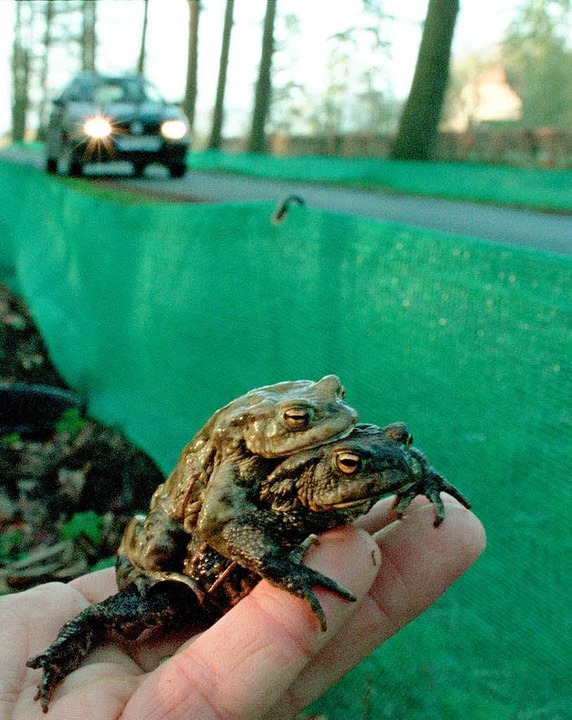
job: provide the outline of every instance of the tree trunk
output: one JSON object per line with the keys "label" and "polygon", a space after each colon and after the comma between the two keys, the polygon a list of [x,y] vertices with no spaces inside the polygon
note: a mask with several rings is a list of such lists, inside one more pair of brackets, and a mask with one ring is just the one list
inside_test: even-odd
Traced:
{"label": "tree trunk", "polygon": [[201,7],[200,0],[188,0],[189,8],[189,27],[188,50],[187,75],[186,82],[185,96],[183,104],[183,109],[188,119],[191,131],[194,125],[197,91],[198,46],[198,39],[199,19]]}
{"label": "tree trunk", "polygon": [[224,116],[224,101],[231,35],[233,24],[233,20],[234,0],[227,0],[224,22],[222,43],[219,68],[216,97],[213,116],[213,121],[209,145],[209,149],[221,149],[222,131]]}
{"label": "tree trunk", "polygon": [[274,47],[274,26],[277,0],[267,0],[263,34],[261,58],[260,62],[258,80],[256,86],[252,124],[248,148],[248,152],[265,152],[266,143],[265,126],[270,106],[271,92],[271,70]]}
{"label": "tree trunk", "polygon": [[447,83],[451,49],[456,19],[459,9],[459,0],[429,0],[428,8],[412,86],[401,117],[397,135],[390,153],[391,158],[409,160],[426,160],[430,159],[437,134]]}
{"label": "tree trunk", "polygon": [[12,108],[12,142],[24,140],[25,136],[29,98],[30,55],[29,50],[23,43],[22,31],[25,21],[22,16],[22,11],[24,4],[23,0],[16,0],[16,14],[12,56],[12,85],[13,89]]}
{"label": "tree trunk", "polygon": [[52,45],[52,37],[53,21],[55,13],[53,3],[46,3],[43,9],[44,21],[43,56],[41,59],[41,64],[39,77],[40,101],[38,109],[39,123],[37,139],[44,140],[47,121],[47,112],[49,100],[48,76],[50,52]]}
{"label": "tree trunk", "polygon": [[82,13],[83,18],[82,33],[82,70],[85,72],[95,72],[96,42],[96,0],[83,0]]}
{"label": "tree trunk", "polygon": [[138,58],[137,67],[137,74],[143,75],[145,70],[146,48],[146,43],[148,20],[148,8],[149,0],[143,0],[144,4],[144,11],[142,32],[141,39],[140,50]]}

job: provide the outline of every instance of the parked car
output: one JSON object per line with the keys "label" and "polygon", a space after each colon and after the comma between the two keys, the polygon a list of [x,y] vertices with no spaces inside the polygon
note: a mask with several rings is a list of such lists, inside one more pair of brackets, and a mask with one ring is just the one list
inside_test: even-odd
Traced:
{"label": "parked car", "polygon": [[72,176],[80,176],[86,164],[129,160],[133,165],[135,176],[141,176],[148,164],[157,163],[165,166],[173,178],[183,177],[186,170],[185,158],[190,142],[189,124],[184,114],[178,107],[167,103],[153,86],[141,76],[88,74],[81,74],[73,79],[58,98],[54,100],[46,137],[46,172],[51,173],[64,172]]}

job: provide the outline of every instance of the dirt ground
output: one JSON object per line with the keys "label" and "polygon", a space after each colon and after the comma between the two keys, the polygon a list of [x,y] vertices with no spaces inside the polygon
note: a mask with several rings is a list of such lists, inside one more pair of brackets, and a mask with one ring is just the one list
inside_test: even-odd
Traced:
{"label": "dirt ground", "polygon": [[[135,512],[145,509],[154,490],[164,478],[160,470],[150,458],[123,436],[119,429],[105,426],[79,410],[73,409],[65,412],[52,430],[33,433],[3,432],[0,436],[0,593],[14,592],[50,580],[69,580],[96,566],[109,564],[126,523]],[[51,361],[45,344],[25,304],[4,285],[0,284],[0,385],[11,386],[22,383],[67,388],[66,384]]]}

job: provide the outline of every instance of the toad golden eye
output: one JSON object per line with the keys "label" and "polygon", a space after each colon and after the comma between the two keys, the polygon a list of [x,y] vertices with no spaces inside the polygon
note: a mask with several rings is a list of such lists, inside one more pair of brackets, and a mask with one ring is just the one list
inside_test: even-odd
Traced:
{"label": "toad golden eye", "polygon": [[308,425],[310,418],[310,414],[306,409],[300,408],[292,408],[284,411],[284,420],[289,427],[293,429],[303,429]]}
{"label": "toad golden eye", "polygon": [[336,467],[342,472],[346,474],[353,474],[360,468],[361,460],[357,454],[349,452],[340,452],[336,457]]}

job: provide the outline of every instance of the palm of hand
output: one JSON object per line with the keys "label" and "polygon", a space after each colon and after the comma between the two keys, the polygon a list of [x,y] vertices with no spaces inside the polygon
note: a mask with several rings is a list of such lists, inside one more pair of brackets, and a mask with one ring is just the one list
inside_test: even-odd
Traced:
{"label": "palm of hand", "polygon": [[[362,602],[349,604],[329,592],[317,590],[328,618],[328,631],[323,634],[304,602],[263,582],[244,600],[208,630],[187,642],[181,637],[159,642],[138,643],[124,649],[109,645],[95,652],[57,691],[49,711],[48,720],[68,720],[86,717],[103,720],[174,720],[181,717],[219,718],[292,718],[384,640],[422,611],[471,565],[484,546],[484,534],[476,517],[451,500],[444,525],[437,530],[432,525],[432,508],[420,499],[405,520],[388,526],[374,540],[363,530],[345,528],[328,532],[308,554],[307,563],[351,589]],[[30,720],[43,717],[39,704],[33,702],[40,673],[25,668],[26,659],[44,650],[53,641],[61,626],[87,606],[117,591],[112,569],[81,577],[67,585],[53,583],[0,599],[0,717],[6,720]],[[373,534],[387,524],[390,501],[385,501],[357,524]],[[166,663],[160,661],[180,648]],[[381,568],[378,547],[382,553]]]}

